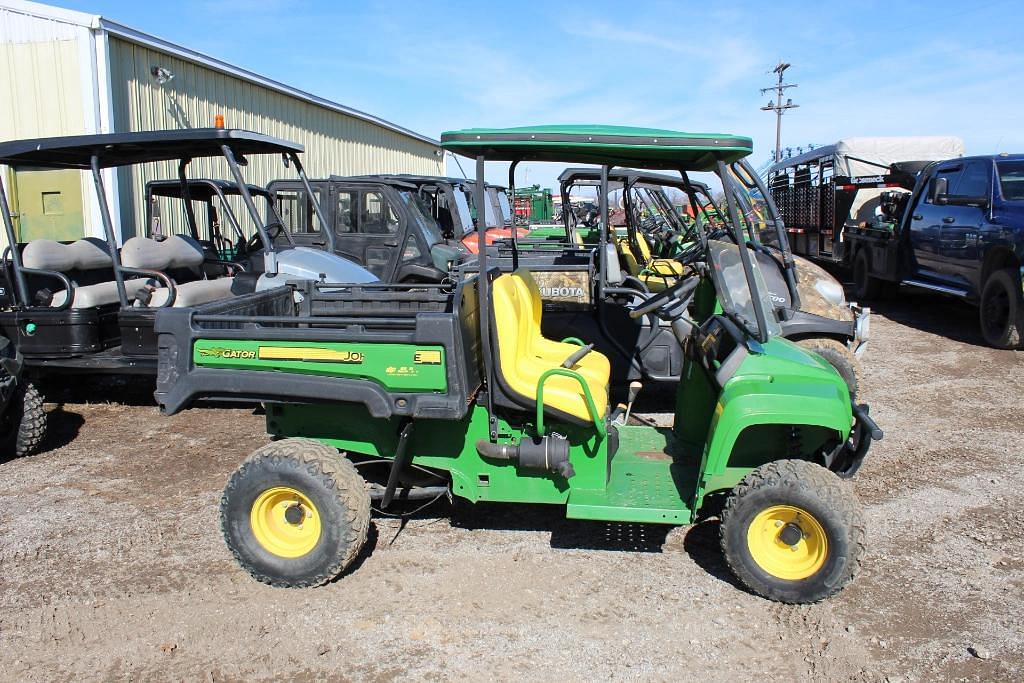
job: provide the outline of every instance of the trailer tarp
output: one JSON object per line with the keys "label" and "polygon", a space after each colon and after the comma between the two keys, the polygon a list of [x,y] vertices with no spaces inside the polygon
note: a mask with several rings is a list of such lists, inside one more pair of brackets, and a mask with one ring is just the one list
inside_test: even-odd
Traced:
{"label": "trailer tarp", "polygon": [[842,139],[834,144],[820,147],[796,156],[784,159],[768,168],[769,175],[786,168],[826,158],[832,158],[836,175],[855,177],[878,175],[883,173],[891,163],[907,161],[936,161],[964,156],[964,143],[960,138],[952,136],[916,136],[912,137],[859,137]]}

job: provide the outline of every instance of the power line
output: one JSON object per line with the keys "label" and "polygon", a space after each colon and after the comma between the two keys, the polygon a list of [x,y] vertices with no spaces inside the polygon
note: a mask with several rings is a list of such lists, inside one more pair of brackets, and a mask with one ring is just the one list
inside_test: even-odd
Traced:
{"label": "power line", "polygon": [[781,122],[784,111],[798,107],[789,97],[784,104],[783,99],[784,90],[798,86],[794,83],[788,84],[784,82],[784,73],[792,64],[781,62],[772,70],[779,76],[776,85],[760,89],[762,95],[768,92],[775,91],[775,98],[770,100],[761,110],[775,112],[777,117],[776,142],[774,155],[776,163],[781,160]]}

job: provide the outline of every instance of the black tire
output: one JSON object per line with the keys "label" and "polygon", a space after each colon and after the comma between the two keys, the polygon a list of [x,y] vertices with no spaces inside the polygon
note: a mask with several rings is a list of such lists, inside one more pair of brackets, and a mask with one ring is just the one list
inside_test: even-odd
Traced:
{"label": "black tire", "polygon": [[982,334],[986,342],[991,346],[1001,349],[1024,349],[1024,295],[1022,295],[1019,270],[1011,268],[994,271],[988,278],[983,288],[979,308],[979,317]]}
{"label": "black tire", "polygon": [[856,397],[859,387],[860,368],[859,361],[847,347],[838,341],[830,338],[810,338],[798,340],[797,344],[804,348],[814,352],[821,356],[834,367],[847,384],[852,399]]}
{"label": "black tire", "polygon": [[23,380],[18,383],[0,420],[0,459],[11,457],[21,457],[35,452],[42,442],[46,432],[46,415],[42,396],[33,384]]}
{"label": "black tire", "polygon": [[854,261],[853,273],[854,277],[854,294],[858,302],[877,298],[882,294],[883,281],[870,275],[870,259],[868,253],[865,249],[860,249],[856,255]]}
{"label": "black tire", "polygon": [[[370,501],[365,482],[353,465],[334,448],[314,440],[294,438],[274,442],[254,451],[231,476],[224,490],[220,505],[221,529],[228,547],[239,564],[257,580],[278,587],[309,587],[321,585],[337,577],[353,562],[366,542],[370,521]],[[309,520],[316,518],[319,530],[311,548],[299,555],[285,556],[275,553],[259,539],[253,525],[254,507],[274,491],[282,489],[298,492],[311,507],[296,504],[299,530]]]}
{"label": "black tire", "polygon": [[[726,562],[739,581],[754,593],[772,600],[788,603],[813,603],[834,595],[852,580],[858,570],[864,548],[864,525],[857,501],[849,484],[823,467],[810,462],[797,460],[781,460],[762,465],[751,472],[730,492],[721,517],[721,544]],[[784,577],[765,568],[755,557],[757,541],[768,538],[769,553],[779,553],[784,564],[789,548],[783,544],[784,534],[796,532],[795,548],[820,549],[816,563],[806,567],[792,567],[794,571],[803,569],[812,573],[796,578]],[[796,510],[798,524],[765,523],[775,510]],[[824,539],[815,545],[815,537]],[[759,527],[770,531],[758,533]]]}

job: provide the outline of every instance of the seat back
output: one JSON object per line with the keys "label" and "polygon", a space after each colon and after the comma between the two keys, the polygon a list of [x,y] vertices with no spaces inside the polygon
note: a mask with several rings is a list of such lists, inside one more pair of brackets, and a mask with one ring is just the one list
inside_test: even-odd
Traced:
{"label": "seat back", "polygon": [[[515,408],[530,410],[535,409],[538,383],[547,371],[558,367],[580,347],[574,345],[545,339],[541,333],[542,304],[539,289],[528,270],[520,269],[510,274],[499,275],[491,284],[492,334],[496,385],[494,394],[500,404]],[[545,385],[544,406],[545,412],[577,424],[593,423],[585,401],[583,389],[575,379],[555,375]],[[599,369],[576,368],[587,384],[599,415],[607,409],[608,364],[606,358],[595,352],[591,358]]]}
{"label": "seat back", "polygon": [[635,276],[639,275],[643,267],[643,263],[634,252],[632,246],[629,242],[628,238],[623,237],[616,240],[617,249],[621,257],[623,264],[630,275]]}
{"label": "seat back", "polygon": [[67,273],[75,271],[86,271],[112,267],[112,260],[105,242],[95,237],[86,237],[67,244],[45,239],[33,240],[26,245],[22,254],[22,263],[27,268]]}
{"label": "seat back", "polygon": [[197,274],[205,259],[204,251],[200,243],[191,237],[182,235],[173,235],[160,242],[146,237],[133,237],[126,241],[121,250],[121,260],[124,267],[163,271],[178,269],[187,269]]}

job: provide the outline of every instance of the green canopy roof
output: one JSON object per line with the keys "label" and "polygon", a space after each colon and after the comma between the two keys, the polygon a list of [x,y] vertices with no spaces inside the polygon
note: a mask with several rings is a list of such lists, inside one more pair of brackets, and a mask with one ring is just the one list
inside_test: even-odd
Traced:
{"label": "green canopy roof", "polygon": [[699,134],[658,129],[599,125],[550,125],[498,129],[480,128],[444,132],[441,137],[443,148],[468,157],[483,155],[489,160],[510,161],[540,161],[603,164],[642,168],[668,168],[700,171],[711,170],[718,159],[728,163],[749,155],[753,151],[751,138],[721,134]]}

